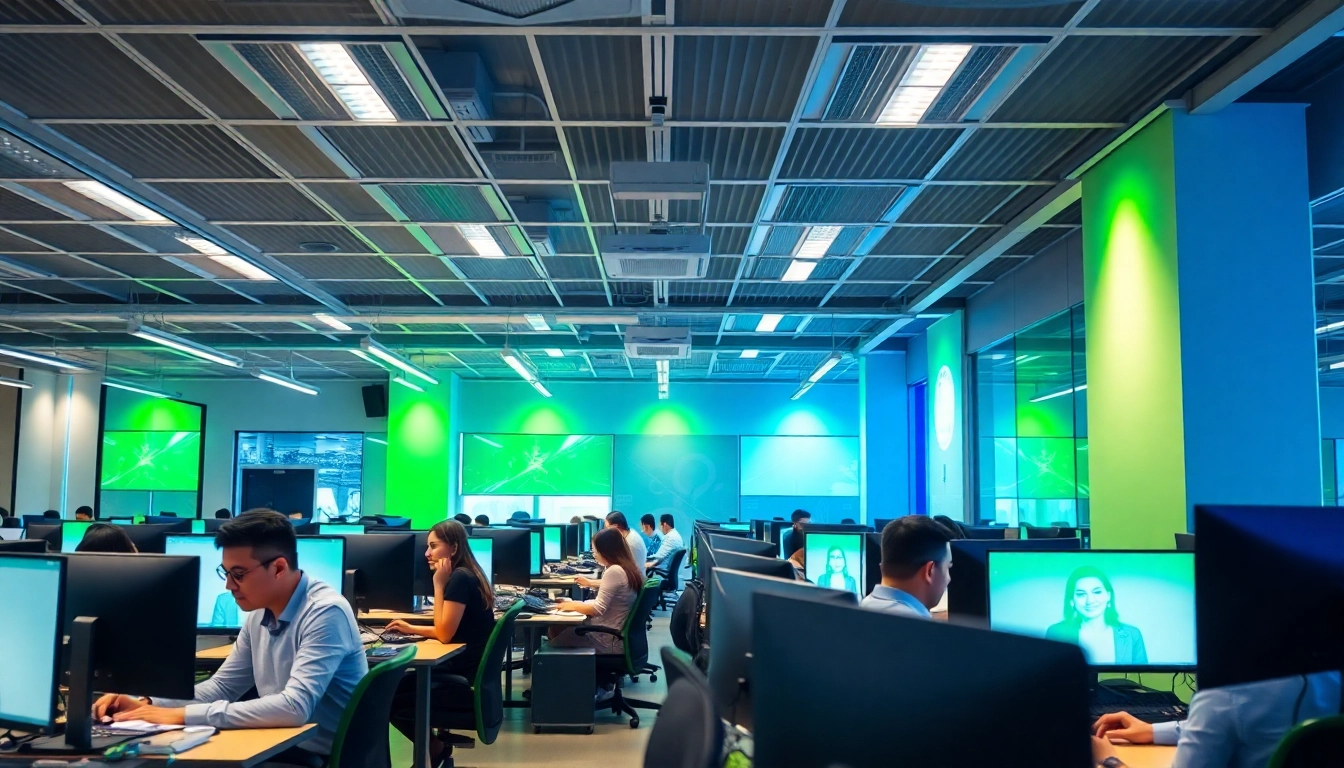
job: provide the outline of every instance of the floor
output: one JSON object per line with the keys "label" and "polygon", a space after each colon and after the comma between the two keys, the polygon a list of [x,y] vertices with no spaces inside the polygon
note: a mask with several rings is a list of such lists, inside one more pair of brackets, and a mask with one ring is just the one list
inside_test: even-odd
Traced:
{"label": "floor", "polygon": [[[506,709],[505,722],[497,741],[491,745],[479,745],[472,749],[458,749],[455,753],[455,768],[488,768],[494,766],[546,766],[550,768],[591,768],[596,765],[628,767],[641,765],[646,743],[656,718],[652,712],[642,711],[639,729],[630,729],[625,717],[618,718],[606,710],[598,714],[593,735],[552,733],[532,734],[528,709]],[[661,665],[661,647],[671,645],[666,612],[655,612],[652,630],[649,635],[651,662]],[[660,674],[655,684],[644,675],[638,684],[627,684],[625,691],[631,697],[652,701],[661,701],[666,692],[665,678]],[[409,766],[411,759],[411,743],[394,730],[392,736],[392,764],[398,768]],[[529,686],[529,680],[519,672],[514,672],[514,696]]]}

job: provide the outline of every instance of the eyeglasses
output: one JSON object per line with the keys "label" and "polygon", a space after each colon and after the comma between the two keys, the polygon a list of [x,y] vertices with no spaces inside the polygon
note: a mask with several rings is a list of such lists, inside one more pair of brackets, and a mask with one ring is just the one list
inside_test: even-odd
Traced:
{"label": "eyeglasses", "polygon": [[222,565],[216,567],[216,572],[220,579],[227,581],[231,577],[235,583],[240,583],[248,574],[260,568],[264,568],[281,556],[277,556],[261,562],[256,566],[245,569],[226,570]]}

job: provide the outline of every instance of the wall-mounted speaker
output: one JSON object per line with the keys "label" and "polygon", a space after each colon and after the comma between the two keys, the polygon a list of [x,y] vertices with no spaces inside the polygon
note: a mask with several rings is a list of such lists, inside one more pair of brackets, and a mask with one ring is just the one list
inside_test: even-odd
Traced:
{"label": "wall-mounted speaker", "polygon": [[375,384],[362,387],[363,402],[366,418],[380,418],[388,416],[388,389],[386,384]]}

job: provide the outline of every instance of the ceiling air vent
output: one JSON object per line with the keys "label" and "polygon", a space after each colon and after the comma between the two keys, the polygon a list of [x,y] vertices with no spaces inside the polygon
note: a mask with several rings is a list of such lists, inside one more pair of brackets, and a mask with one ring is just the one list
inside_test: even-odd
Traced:
{"label": "ceiling air vent", "polygon": [[599,247],[608,276],[613,279],[638,280],[667,280],[704,278],[707,273],[710,256],[711,238],[705,235],[636,234],[632,235],[605,235],[599,238]]}
{"label": "ceiling air vent", "polygon": [[391,10],[399,17],[491,24],[526,25],[552,24],[638,17],[642,14],[642,0],[390,0]]}
{"label": "ceiling air vent", "polygon": [[657,360],[686,359],[690,357],[692,336],[689,328],[653,327],[632,326],[627,328],[624,338],[624,345],[627,357],[634,359],[652,359]]}

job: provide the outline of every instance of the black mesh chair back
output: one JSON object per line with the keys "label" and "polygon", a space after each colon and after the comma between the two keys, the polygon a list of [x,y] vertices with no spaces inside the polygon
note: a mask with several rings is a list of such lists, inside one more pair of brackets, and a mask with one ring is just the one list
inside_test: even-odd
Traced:
{"label": "black mesh chair back", "polygon": [[721,764],[721,754],[725,735],[723,723],[707,680],[704,675],[675,650],[663,648],[663,661],[669,675],[669,689],[647,744],[643,768],[715,768]]}

